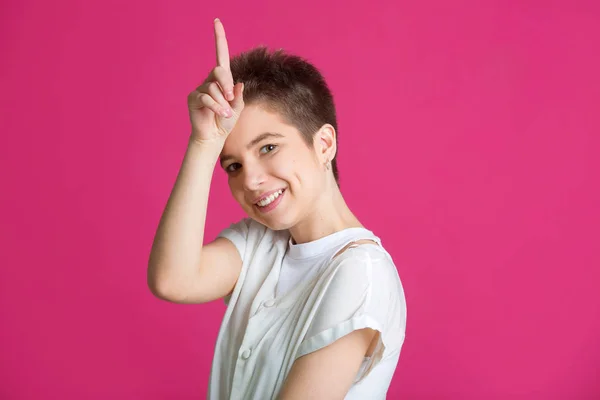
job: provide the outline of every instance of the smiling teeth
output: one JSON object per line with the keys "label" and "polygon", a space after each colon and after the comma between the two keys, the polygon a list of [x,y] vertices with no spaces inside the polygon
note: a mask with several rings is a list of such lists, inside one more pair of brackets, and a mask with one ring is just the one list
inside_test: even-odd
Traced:
{"label": "smiling teeth", "polygon": [[277,197],[282,194],[283,190],[281,188],[280,190],[270,195],[257,203],[256,204],[261,207],[264,207],[268,205],[274,201]]}

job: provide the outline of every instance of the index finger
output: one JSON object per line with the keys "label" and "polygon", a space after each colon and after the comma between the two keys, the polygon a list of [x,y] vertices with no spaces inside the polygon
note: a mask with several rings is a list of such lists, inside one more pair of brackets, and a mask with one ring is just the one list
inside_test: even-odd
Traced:
{"label": "index finger", "polygon": [[228,46],[223,25],[217,17],[214,22],[214,29],[216,46],[217,64],[218,65],[230,70],[230,60]]}

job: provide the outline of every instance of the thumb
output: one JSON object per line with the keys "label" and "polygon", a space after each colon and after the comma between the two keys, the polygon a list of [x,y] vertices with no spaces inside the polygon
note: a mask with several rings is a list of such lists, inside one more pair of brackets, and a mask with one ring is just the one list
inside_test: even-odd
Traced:
{"label": "thumb", "polygon": [[243,110],[244,106],[243,92],[244,88],[244,84],[245,83],[241,82],[234,86],[234,100],[230,102],[230,104],[234,111],[238,114]]}

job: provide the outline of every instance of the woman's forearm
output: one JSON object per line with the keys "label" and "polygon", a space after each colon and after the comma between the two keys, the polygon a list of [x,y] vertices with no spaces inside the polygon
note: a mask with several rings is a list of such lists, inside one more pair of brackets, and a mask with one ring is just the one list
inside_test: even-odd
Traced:
{"label": "woman's forearm", "polygon": [[223,141],[216,141],[208,143],[200,143],[194,140],[190,140],[179,172],[175,183],[158,225],[148,263],[148,283],[151,290],[158,293],[168,290],[170,286],[195,276],[201,255],[210,186],[215,166],[223,145]]}

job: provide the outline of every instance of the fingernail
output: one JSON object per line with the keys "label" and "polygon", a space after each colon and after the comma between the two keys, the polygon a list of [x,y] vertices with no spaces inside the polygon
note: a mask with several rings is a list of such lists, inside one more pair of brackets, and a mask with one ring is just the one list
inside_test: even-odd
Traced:
{"label": "fingernail", "polygon": [[230,90],[226,92],[227,96],[227,99],[230,101],[234,99],[234,95],[233,90]]}
{"label": "fingernail", "polygon": [[219,113],[220,113],[220,115],[226,118],[229,118],[230,116],[227,110],[225,109],[221,109]]}

